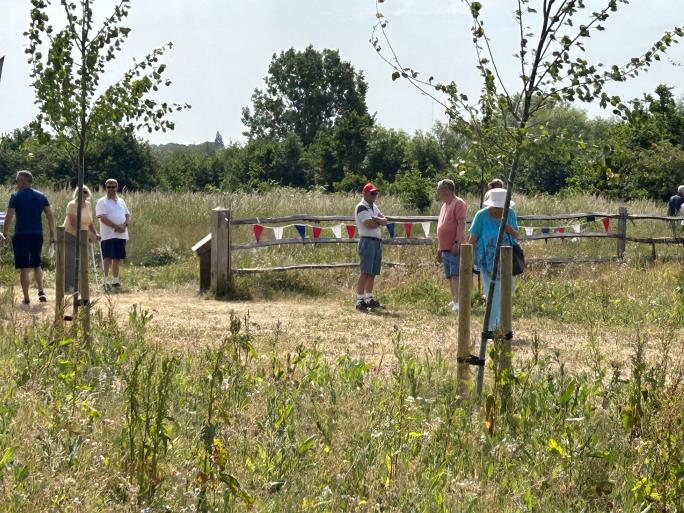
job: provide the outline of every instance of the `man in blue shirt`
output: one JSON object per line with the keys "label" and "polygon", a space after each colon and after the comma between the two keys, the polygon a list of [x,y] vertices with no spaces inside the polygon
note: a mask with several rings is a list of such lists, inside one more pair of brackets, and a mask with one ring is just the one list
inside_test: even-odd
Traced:
{"label": "man in blue shirt", "polygon": [[682,207],[684,204],[684,185],[680,185],[677,190],[677,194],[671,197],[668,203],[668,216],[674,217],[680,215]]}
{"label": "man in blue shirt", "polygon": [[24,298],[23,304],[30,305],[29,292],[30,272],[32,268],[38,291],[38,298],[40,302],[46,302],[47,298],[43,289],[43,275],[41,267],[41,252],[43,241],[42,216],[44,212],[48,221],[50,236],[50,243],[55,243],[55,224],[51,208],[47,197],[42,193],[32,188],[32,174],[27,171],[18,171],[16,178],[16,185],[17,191],[10,196],[2,237],[1,243],[5,245],[10,223],[16,218],[14,234],[12,240],[15,262],[15,268],[20,270],[20,280]]}

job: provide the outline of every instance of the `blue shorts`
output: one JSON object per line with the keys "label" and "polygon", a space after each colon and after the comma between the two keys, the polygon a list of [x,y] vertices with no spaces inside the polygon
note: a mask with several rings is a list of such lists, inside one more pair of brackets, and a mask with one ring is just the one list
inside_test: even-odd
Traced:
{"label": "blue shorts", "polygon": [[442,251],[442,260],[444,269],[444,273],[446,278],[450,278],[454,276],[459,276],[460,270],[460,256],[454,256],[449,249],[446,251]]}
{"label": "blue shorts", "polygon": [[117,260],[126,260],[126,248],[125,250],[126,243],[126,239],[109,239],[101,241],[101,246],[102,254],[103,258]]}
{"label": "blue shorts", "polygon": [[37,268],[41,266],[41,253],[43,241],[42,235],[15,234],[12,239],[15,264],[15,269]]}
{"label": "blue shorts", "polygon": [[382,257],[382,245],[379,239],[366,238],[362,237],[360,240],[358,248],[358,252],[360,259],[360,272],[366,274],[376,276],[380,274]]}

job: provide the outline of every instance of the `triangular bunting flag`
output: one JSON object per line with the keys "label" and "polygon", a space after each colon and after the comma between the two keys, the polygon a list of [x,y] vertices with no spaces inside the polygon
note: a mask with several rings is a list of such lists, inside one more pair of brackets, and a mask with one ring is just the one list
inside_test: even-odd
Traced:
{"label": "triangular bunting flag", "polygon": [[524,227],[526,235],[528,236],[532,236],[534,233],[534,227]]}
{"label": "triangular bunting flag", "polygon": [[425,237],[429,237],[431,224],[428,220],[427,222],[421,222],[422,227],[425,235]]}
{"label": "triangular bunting flag", "polygon": [[315,227],[312,227],[313,234],[313,238],[316,239],[318,239],[319,238],[321,234],[322,228],[317,226],[313,226]]}
{"label": "triangular bunting flag", "polygon": [[589,222],[594,222],[595,220],[595,216],[591,215],[590,215],[586,217],[586,221]]}
{"label": "triangular bunting flag", "polygon": [[356,228],[355,225],[346,225],[346,229],[349,237],[350,239],[354,238]]}
{"label": "triangular bunting flag", "polygon": [[[550,234],[550,228],[546,227],[544,227],[540,229],[541,233],[544,235]],[[548,244],[548,240],[546,237],[544,240],[546,244]]]}
{"label": "triangular bunting flag", "polygon": [[608,233],[609,229],[610,219],[606,217],[602,219],[602,223],[604,228],[605,233]]}
{"label": "triangular bunting flag", "polygon": [[295,225],[295,227],[297,230],[303,241],[306,235],[306,226],[304,225]]}
{"label": "triangular bunting flag", "polygon": [[285,227],[273,227],[274,237],[277,241],[278,240],[282,239],[284,228]]}
{"label": "triangular bunting flag", "polygon": [[406,238],[411,237],[412,223],[406,223],[404,224],[405,236],[408,237]]}
{"label": "triangular bunting flag", "polygon": [[395,234],[395,223],[388,223],[387,226],[386,225],[388,231],[391,238],[394,238]]}
{"label": "triangular bunting flag", "polygon": [[554,231],[557,233],[565,233],[565,227],[556,227]]}
{"label": "triangular bunting flag", "polygon": [[263,225],[256,224],[254,225],[253,226],[253,230],[255,237],[256,241],[259,242],[264,229]]}
{"label": "triangular bunting flag", "polygon": [[572,227],[575,233],[580,233],[581,231],[581,225],[579,224],[573,224]]}
{"label": "triangular bunting flag", "polygon": [[335,225],[331,227],[331,229],[333,232],[335,238],[341,238],[342,234],[342,229],[343,225]]}

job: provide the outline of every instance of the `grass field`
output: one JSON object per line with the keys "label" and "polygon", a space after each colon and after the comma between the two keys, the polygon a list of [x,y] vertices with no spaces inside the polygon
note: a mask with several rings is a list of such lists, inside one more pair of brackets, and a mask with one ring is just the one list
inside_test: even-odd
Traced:
{"label": "grass field", "polygon": [[[16,304],[16,276],[4,254],[0,268],[0,499],[2,512],[81,511],[464,512],[678,512],[684,509],[684,275],[680,262],[649,262],[649,250],[628,246],[628,259],[622,264],[530,268],[520,279],[514,302],[514,374],[498,375],[488,368],[486,394],[481,404],[459,394],[454,369],[456,319],[448,313],[446,287],[428,249],[394,248],[388,259],[405,261],[409,266],[385,272],[378,283],[379,297],[388,307],[376,316],[356,313],[350,302],[355,271],[318,271],[239,277],[238,286],[246,301],[216,301],[196,295],[197,263],[187,249],[207,232],[209,210],[218,204],[232,208],[236,217],[301,213],[348,214],[357,198],[285,190],[259,196],[132,194],[126,197],[133,213],[131,265],[124,268],[125,291],[98,299],[90,338],[54,331],[49,305],[23,309]],[[252,266],[301,261],[354,261],[354,246],[302,248],[242,252],[238,265]],[[519,198],[518,213],[598,210],[617,211],[617,205],[581,196],[566,198]],[[542,242],[526,245],[529,255],[614,254],[614,244]],[[394,197],[378,201],[388,214],[408,214]],[[628,206],[632,212],[658,212],[659,205],[644,203]],[[484,308],[474,297],[473,339]],[[53,205],[66,204],[66,193],[54,193]],[[169,259],[165,266],[152,266],[152,256]],[[681,256],[681,248],[671,247],[666,253]]]}

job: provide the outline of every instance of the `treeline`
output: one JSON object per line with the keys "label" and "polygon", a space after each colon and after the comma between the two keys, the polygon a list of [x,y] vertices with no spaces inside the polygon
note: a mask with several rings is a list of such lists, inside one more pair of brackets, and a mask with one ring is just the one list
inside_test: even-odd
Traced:
{"label": "treeline", "polygon": [[[305,188],[323,188],[329,191],[353,191],[370,179],[385,189],[399,193],[409,205],[420,208],[429,206],[437,178],[452,177],[460,191],[477,192],[492,176],[505,177],[506,151],[483,148],[482,140],[458,126],[437,124],[431,131],[411,134],[382,127],[368,112],[365,102],[367,87],[363,75],[341,59],[336,51],[307,49],[301,52],[291,50],[273,56],[264,90],[255,90],[250,107],[243,110],[246,142],[225,144],[218,132],[215,141],[197,145],[149,145],[127,130],[99,135],[89,143],[87,183],[102,183],[108,176],[116,177],[123,186],[133,189],[204,190],[262,190],[281,185]],[[661,84],[653,93],[631,103],[621,119],[589,119],[584,112],[561,103],[543,111],[530,130],[518,186],[525,192],[557,193],[570,188],[622,199],[642,197],[665,200],[684,182],[684,105],[676,99],[671,88]],[[0,180],[9,183],[18,169],[28,168],[43,182],[59,186],[73,186],[75,174],[73,156],[62,141],[36,136],[26,127],[0,138]]]}

